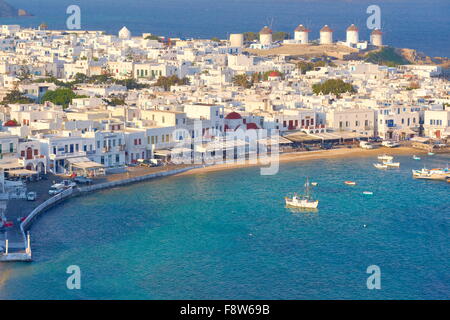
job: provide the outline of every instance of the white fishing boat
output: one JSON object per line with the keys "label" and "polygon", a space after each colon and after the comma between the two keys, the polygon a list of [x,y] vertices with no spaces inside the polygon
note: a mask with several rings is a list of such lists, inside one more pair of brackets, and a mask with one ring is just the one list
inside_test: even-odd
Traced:
{"label": "white fishing boat", "polygon": [[436,154],[432,152],[428,152],[428,155],[431,156],[435,155]]}
{"label": "white fishing boat", "polygon": [[379,163],[374,163],[374,165],[373,163],[374,167],[381,170],[382,169],[387,169],[388,167],[387,165]]}
{"label": "white fishing boat", "polygon": [[415,155],[413,155],[413,159],[416,160],[421,160],[421,158]]}
{"label": "white fishing boat", "polygon": [[310,184],[308,179],[307,178],[305,185],[305,194],[303,195],[299,195],[295,194],[291,197],[285,197],[286,206],[289,207],[295,208],[310,209],[316,209],[318,206],[319,202],[318,200],[314,200],[310,192]]}
{"label": "white fishing boat", "polygon": [[400,162],[385,161],[382,163],[388,167],[400,167]]}
{"label": "white fishing boat", "polygon": [[429,169],[424,168],[420,170],[412,170],[413,177],[419,179],[438,180],[442,180],[444,181],[450,178],[450,170],[447,168],[441,169],[443,168]]}
{"label": "white fishing boat", "polygon": [[318,186],[318,183],[316,182],[311,182],[311,185],[314,186]]}
{"label": "white fishing boat", "polygon": [[378,160],[388,161],[392,161],[394,158],[395,157],[391,156],[384,154],[385,155],[380,155],[378,156]]}
{"label": "white fishing boat", "polygon": [[373,192],[369,191],[364,191],[363,194],[366,195],[373,195]]}

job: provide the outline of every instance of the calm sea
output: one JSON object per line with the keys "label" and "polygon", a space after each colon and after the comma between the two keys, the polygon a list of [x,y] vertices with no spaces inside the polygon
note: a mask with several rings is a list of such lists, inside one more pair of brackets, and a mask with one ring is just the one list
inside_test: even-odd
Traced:
{"label": "calm sea", "polygon": [[[44,214],[33,226],[31,231],[35,262],[24,264],[0,264],[0,299],[214,299],[450,299],[450,253],[448,249],[450,220],[449,196],[450,183],[412,180],[411,168],[445,166],[450,160],[450,156],[424,156],[421,163],[404,156],[398,158],[402,168],[379,172],[372,165],[374,158],[326,160],[282,164],[278,175],[261,177],[258,167],[212,173],[161,179],[72,199]],[[301,191],[306,175],[320,184],[313,190],[320,203],[319,212],[292,212],[284,207],[283,197],[290,192]],[[66,267],[76,265],[82,269],[81,290],[67,290],[66,285]],[[368,290],[366,268],[375,264],[381,268],[381,290]],[[354,187],[343,185],[345,180],[358,181]],[[374,196],[364,196],[362,191],[372,191]]]}
{"label": "calm sea", "polygon": [[109,33],[117,33],[120,28],[125,25],[136,35],[146,32],[173,37],[193,37],[210,38],[216,36],[224,38],[230,33],[258,31],[265,25],[269,25],[276,31],[293,31],[300,22],[312,29],[311,38],[318,38],[320,28],[327,24],[335,30],[335,39],[345,39],[345,30],[352,22],[360,27],[362,39],[369,39],[369,31],[366,27],[367,14],[366,10],[369,5],[377,4],[381,7],[382,28],[385,33],[385,43],[393,46],[417,49],[433,56],[450,56],[450,1],[446,0],[282,0],[222,0],[218,1],[206,0],[73,0],[7,0],[17,8],[24,8],[33,13],[35,17],[12,19],[0,19],[0,23],[19,23],[24,26],[36,26],[45,21],[51,29],[65,28],[67,17],[66,10],[69,5],[76,4],[80,6],[82,15],[82,28],[103,30]]}

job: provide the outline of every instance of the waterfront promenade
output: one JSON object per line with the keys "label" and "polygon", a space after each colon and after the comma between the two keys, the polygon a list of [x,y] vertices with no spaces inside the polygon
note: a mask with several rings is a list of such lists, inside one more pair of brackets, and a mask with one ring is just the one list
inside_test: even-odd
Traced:
{"label": "waterfront promenade", "polygon": [[30,228],[33,220],[40,214],[61,201],[73,196],[81,195],[85,193],[111,188],[131,183],[139,182],[159,177],[177,174],[187,170],[197,168],[196,166],[188,165],[169,165],[162,167],[147,168],[145,167],[133,167],[127,168],[126,172],[113,174],[99,177],[94,179],[92,184],[88,186],[79,186],[70,191],[51,197],[48,193],[49,188],[53,183],[61,181],[64,177],[59,176],[49,175],[48,179],[29,184],[28,190],[37,192],[39,198],[35,201],[17,200],[10,200],[7,204],[5,215],[6,220],[15,222],[13,226],[4,231],[0,245],[2,248],[6,248],[6,240],[8,240],[8,255],[0,254],[0,262],[21,261],[31,261],[31,249],[28,244],[26,231]]}

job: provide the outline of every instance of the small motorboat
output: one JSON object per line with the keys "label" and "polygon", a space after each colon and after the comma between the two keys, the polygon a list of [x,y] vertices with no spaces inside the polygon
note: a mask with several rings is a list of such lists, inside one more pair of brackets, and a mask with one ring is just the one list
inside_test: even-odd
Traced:
{"label": "small motorboat", "polygon": [[435,153],[431,152],[429,152],[428,155],[431,156],[435,155]]}
{"label": "small motorboat", "polygon": [[415,155],[413,157],[414,160],[421,160],[421,158]]}
{"label": "small motorboat", "polygon": [[373,192],[369,191],[364,191],[363,194],[366,195],[373,195]]}
{"label": "small motorboat", "polygon": [[345,181],[344,183],[347,185],[352,185],[352,186],[356,185],[356,182],[352,181]]}
{"label": "small motorboat", "polygon": [[400,162],[399,162],[386,161],[382,163],[388,167],[400,167]]}
{"label": "small motorboat", "polygon": [[380,155],[378,156],[378,160],[389,161],[391,161],[395,158],[392,156],[390,156],[386,154],[382,155]]}
{"label": "small motorboat", "polygon": [[374,167],[381,170],[382,169],[386,169],[389,167],[385,164],[377,163],[372,164],[374,165]]}
{"label": "small motorboat", "polygon": [[311,185],[314,186],[318,186],[318,183],[316,182],[311,182]]}

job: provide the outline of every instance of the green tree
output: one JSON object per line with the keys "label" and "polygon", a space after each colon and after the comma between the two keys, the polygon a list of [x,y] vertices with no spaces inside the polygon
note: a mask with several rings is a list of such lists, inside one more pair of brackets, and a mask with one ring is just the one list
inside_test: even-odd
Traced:
{"label": "green tree", "polygon": [[302,75],[303,74],[306,74],[306,72],[313,70],[316,68],[328,66],[333,67],[337,66],[332,62],[327,62],[323,60],[318,60],[320,61],[313,62],[301,61],[297,62],[297,63],[296,67],[301,70]]}
{"label": "green tree", "polygon": [[155,86],[163,87],[165,91],[169,91],[172,85],[188,85],[189,83],[189,79],[187,78],[183,78],[181,79],[176,76],[177,75],[173,75],[168,77],[162,76],[159,77],[155,84]]}
{"label": "green tree", "polygon": [[148,35],[150,36],[146,36],[145,39],[148,40],[155,40],[159,42],[160,42],[164,41],[158,36],[156,35]]}
{"label": "green tree", "polygon": [[272,40],[275,41],[282,41],[290,38],[290,37],[289,33],[281,31],[277,32],[274,32],[272,35]]}
{"label": "green tree", "polygon": [[251,81],[250,81],[248,76],[245,74],[239,74],[235,76],[234,76],[232,80],[234,85],[236,85],[245,88],[250,88],[252,85]]}
{"label": "green tree", "polygon": [[250,41],[248,42],[254,41],[259,39],[259,34],[254,32],[246,32],[242,35],[244,35],[244,41]]}
{"label": "green tree", "polygon": [[72,91],[71,89],[67,88],[61,88],[54,90],[50,90],[45,93],[41,100],[42,102],[49,101],[57,105],[62,105],[64,109],[68,107],[69,104],[71,103],[72,99],[77,98],[86,97],[84,96],[79,96]]}
{"label": "green tree", "polygon": [[338,79],[329,79],[322,83],[318,83],[313,85],[312,88],[314,93],[317,94],[323,93],[324,94],[330,94],[330,93],[334,94],[338,96],[341,94],[346,92],[355,93],[356,91],[352,85],[343,81],[344,80]]}
{"label": "green tree", "polygon": [[116,97],[114,97],[107,100],[106,99],[107,104],[112,106],[125,105],[125,99]]}
{"label": "green tree", "polygon": [[401,65],[408,64],[408,61],[402,56],[396,52],[395,48],[389,47],[385,47],[381,49],[381,50],[369,53],[366,58],[365,61],[376,64],[383,65],[390,67],[395,67]]}
{"label": "green tree", "polygon": [[222,41],[218,38],[216,37],[212,37],[214,38],[211,38],[211,42],[212,41],[220,43]]}
{"label": "green tree", "polygon": [[302,61],[301,61],[297,63],[296,67],[301,70],[301,73],[304,74],[308,71],[310,71],[314,69],[314,64],[310,62]]}
{"label": "green tree", "polygon": [[14,90],[10,92],[9,92],[4,98],[1,103],[4,104],[26,104],[33,103],[34,101],[26,96],[18,90]]}

